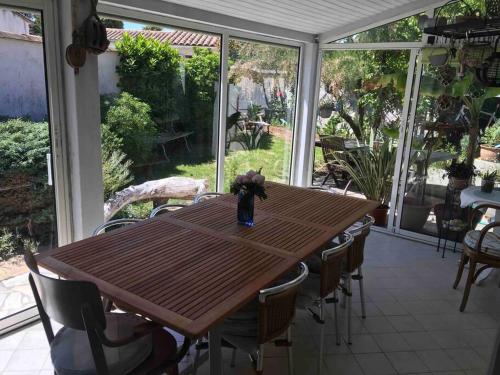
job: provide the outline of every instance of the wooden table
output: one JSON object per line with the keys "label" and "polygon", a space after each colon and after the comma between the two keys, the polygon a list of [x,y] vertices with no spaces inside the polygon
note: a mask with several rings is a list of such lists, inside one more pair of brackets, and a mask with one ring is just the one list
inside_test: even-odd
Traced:
{"label": "wooden table", "polygon": [[236,225],[236,197],[228,194],[216,199],[208,200],[171,213],[45,252],[36,256],[40,265],[65,278],[93,281],[103,294],[123,305],[189,337],[198,337],[210,331],[211,375],[221,372],[220,338],[216,328],[224,319],[255,297],[259,291],[294,267],[298,262],[326,244],[334,237],[378,206],[377,202],[273,183],[267,183],[268,200],[262,201],[256,200],[255,227],[249,228]]}

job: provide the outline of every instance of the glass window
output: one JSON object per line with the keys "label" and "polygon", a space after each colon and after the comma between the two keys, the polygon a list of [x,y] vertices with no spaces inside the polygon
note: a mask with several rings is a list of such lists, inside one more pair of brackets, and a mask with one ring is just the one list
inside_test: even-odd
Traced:
{"label": "glass window", "polygon": [[422,40],[422,32],[418,25],[418,21],[419,15],[415,15],[410,17],[393,22],[347,37],[341,39],[332,43],[372,43],[395,42],[416,42]]}
{"label": "glass window", "polygon": [[229,39],[229,78],[226,141],[226,152],[224,168],[224,189],[228,192],[230,183],[238,174],[242,174],[251,169],[256,170],[261,169],[267,180],[289,184],[295,114],[297,79],[297,72],[299,61],[299,49],[295,48],[239,39]]}
{"label": "glass window", "polygon": [[[207,190],[214,191],[216,186],[216,153],[218,134],[220,55],[220,36],[174,29],[165,26],[149,25],[126,21],[122,24],[113,20],[116,27],[108,29],[108,36],[111,42],[109,50],[99,56],[99,73],[101,100],[103,170],[105,197],[109,204],[105,210],[106,219],[113,217],[146,217],[155,205],[178,200],[190,200],[197,189],[192,179],[198,184],[205,184]],[[131,185],[137,186],[146,183],[154,184],[155,188],[140,196],[128,194],[125,207],[116,207],[111,198]],[[170,197],[158,195],[158,191],[168,186],[176,192]],[[174,179],[164,180],[171,177],[183,178],[184,180]]]}
{"label": "glass window", "polygon": [[47,103],[41,14],[33,11],[23,10],[22,12],[0,7],[0,82],[0,163],[0,285],[1,289],[0,320],[34,305],[34,300],[28,282],[23,256],[24,250],[38,251],[42,252],[57,246],[57,232],[54,187],[51,168],[52,156],[50,126],[50,120]]}

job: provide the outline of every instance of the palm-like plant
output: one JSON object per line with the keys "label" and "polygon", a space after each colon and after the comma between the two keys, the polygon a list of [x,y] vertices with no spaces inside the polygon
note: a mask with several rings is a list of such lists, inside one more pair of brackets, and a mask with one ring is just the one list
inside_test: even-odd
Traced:
{"label": "palm-like plant", "polygon": [[334,153],[335,161],[344,168],[358,188],[364,194],[367,199],[380,202],[380,206],[387,206],[390,200],[391,190],[396,154],[396,149],[390,146],[389,142],[386,142],[378,148],[374,149],[361,149],[346,153]]}

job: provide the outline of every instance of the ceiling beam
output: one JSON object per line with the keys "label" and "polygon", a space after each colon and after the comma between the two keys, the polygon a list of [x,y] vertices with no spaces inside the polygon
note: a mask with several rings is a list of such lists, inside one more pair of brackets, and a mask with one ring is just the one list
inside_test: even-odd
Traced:
{"label": "ceiling beam", "polygon": [[423,12],[431,8],[442,6],[448,1],[446,0],[418,0],[404,5],[393,8],[391,10],[379,13],[369,17],[364,18],[360,20],[331,30],[320,34],[319,37],[319,43],[322,44],[329,43],[342,38],[346,37],[389,23]]}
{"label": "ceiling beam", "polygon": [[[161,0],[110,0],[112,1],[101,0],[99,3],[99,8],[103,10],[115,7],[126,9],[139,15],[141,13],[151,13],[164,16],[168,16],[174,20],[183,20],[225,29],[252,33],[295,41],[313,43],[317,40],[315,35],[290,29],[275,26],[245,19],[229,16],[206,10],[168,2]],[[176,26],[175,24],[170,26]]]}

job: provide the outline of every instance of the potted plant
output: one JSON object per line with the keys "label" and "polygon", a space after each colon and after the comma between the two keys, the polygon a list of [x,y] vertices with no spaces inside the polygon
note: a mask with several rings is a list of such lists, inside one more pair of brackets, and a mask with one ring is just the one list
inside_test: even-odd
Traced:
{"label": "potted plant", "polygon": [[500,162],[500,147],[498,147],[500,144],[500,121],[499,121],[489,127],[485,130],[484,134],[481,138],[482,143],[480,147],[480,158],[483,160],[493,162]]}
{"label": "potted plant", "polygon": [[379,226],[386,226],[387,220],[388,204],[390,200],[396,153],[396,149],[392,147],[389,141],[385,141],[379,148],[367,150],[363,149],[354,151],[347,153],[335,153],[334,156],[336,160],[345,170],[349,176],[366,198],[370,200],[378,201],[380,205],[372,214],[375,219],[375,224]]}
{"label": "potted plant", "polygon": [[482,179],[481,186],[481,191],[485,193],[492,193],[497,176],[497,170],[485,172],[481,175]]}
{"label": "potted plant", "polygon": [[472,177],[476,176],[476,169],[474,165],[469,165],[466,160],[458,163],[455,158],[450,165],[445,169],[446,173],[442,177],[448,177],[449,181],[448,186],[453,189],[461,190],[469,186]]}

